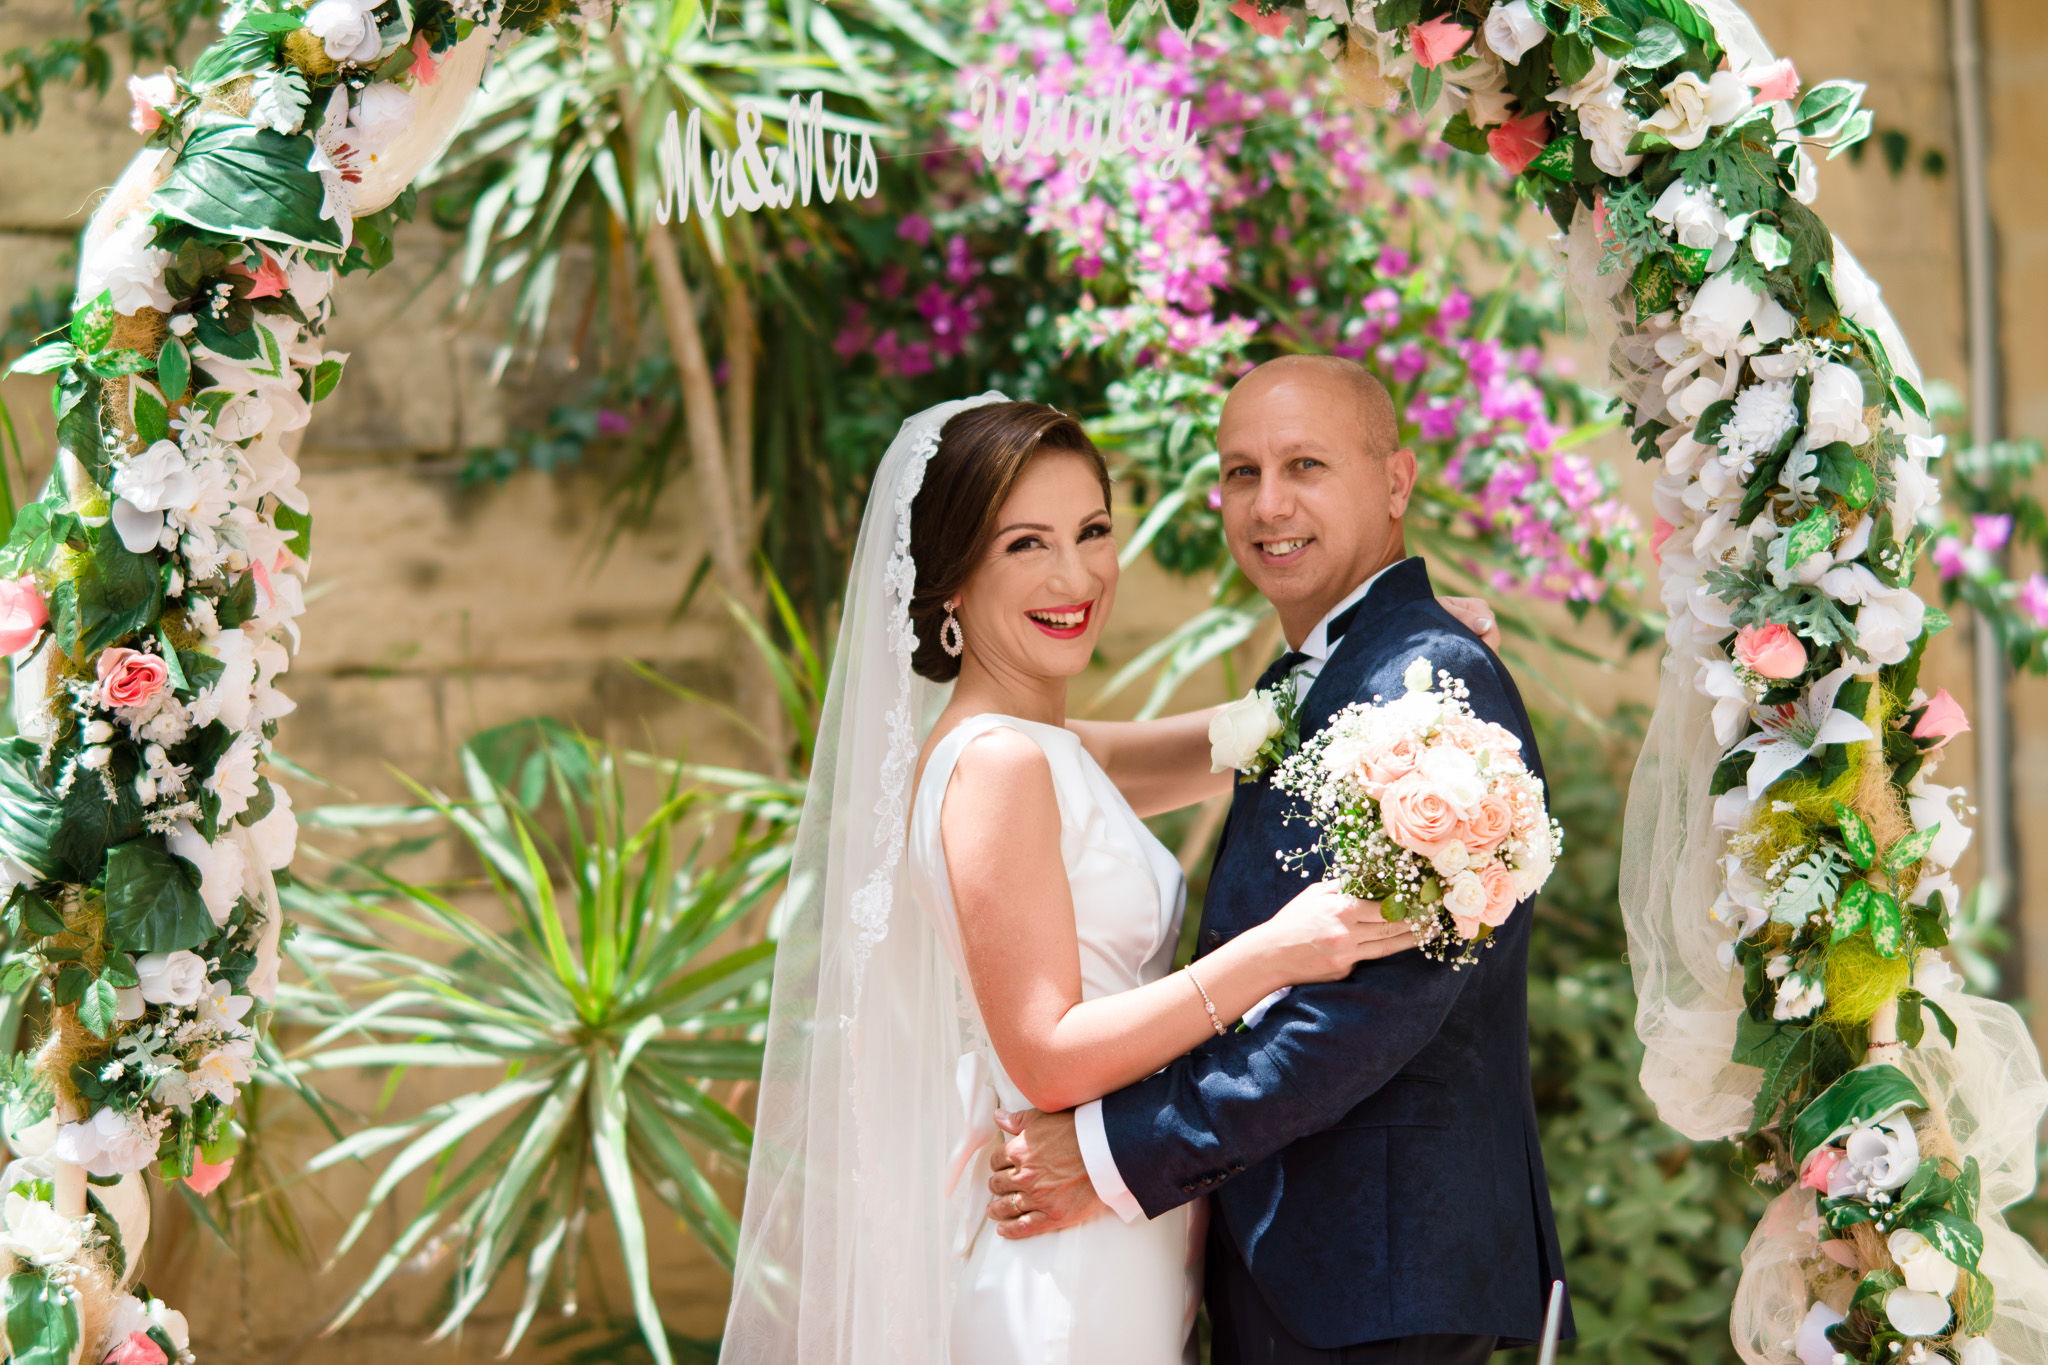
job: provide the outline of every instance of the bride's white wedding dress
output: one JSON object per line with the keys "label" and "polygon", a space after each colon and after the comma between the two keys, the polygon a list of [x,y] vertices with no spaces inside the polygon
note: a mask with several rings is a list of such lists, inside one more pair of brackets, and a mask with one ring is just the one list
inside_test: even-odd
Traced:
{"label": "bride's white wedding dress", "polygon": [[917,787],[909,816],[905,885],[918,910],[935,927],[962,978],[961,997],[976,1050],[959,1060],[963,1113],[953,1201],[958,1290],[952,1312],[951,1365],[1176,1365],[1193,1357],[1188,1351],[1199,1293],[1204,1209],[1200,1200],[1132,1225],[1107,1214],[1081,1226],[1024,1240],[1004,1240],[985,1222],[987,1150],[995,1105],[1013,1111],[1029,1107],[989,1046],[965,978],[939,823],[944,796],[959,755],[972,740],[1001,727],[1033,739],[1049,763],[1060,811],[1062,858],[1074,905],[1084,999],[1098,998],[1150,983],[1170,971],[1185,899],[1185,882],[1173,855],[1151,834],[1074,734],[1059,727],[988,713],[962,722],[933,747]]}

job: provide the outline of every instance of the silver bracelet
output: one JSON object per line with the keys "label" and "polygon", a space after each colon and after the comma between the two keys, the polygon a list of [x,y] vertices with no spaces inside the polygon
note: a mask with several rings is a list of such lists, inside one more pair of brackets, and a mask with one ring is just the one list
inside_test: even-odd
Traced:
{"label": "silver bracelet", "polygon": [[1191,964],[1183,970],[1198,992],[1214,1032],[1219,1036],[1227,1035],[1228,1030],[1221,1020],[1211,997],[1194,973]]}

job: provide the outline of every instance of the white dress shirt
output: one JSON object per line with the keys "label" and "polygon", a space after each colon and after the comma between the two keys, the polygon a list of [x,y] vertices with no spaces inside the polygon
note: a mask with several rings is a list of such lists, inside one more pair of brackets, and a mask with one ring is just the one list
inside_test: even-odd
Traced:
{"label": "white dress shirt", "polygon": [[[1119,1173],[1107,1140],[1100,1099],[1082,1104],[1075,1109],[1076,1134],[1086,1170],[1098,1198],[1127,1223],[1143,1217],[1143,1211]],[[1297,650],[1306,657],[1295,668],[1289,679],[1299,705],[1333,653],[1328,627],[1336,617],[1363,599],[1392,563],[1371,576],[1320,619]],[[1285,988],[1255,1005],[1244,1017],[1252,1025],[1286,992]]]}

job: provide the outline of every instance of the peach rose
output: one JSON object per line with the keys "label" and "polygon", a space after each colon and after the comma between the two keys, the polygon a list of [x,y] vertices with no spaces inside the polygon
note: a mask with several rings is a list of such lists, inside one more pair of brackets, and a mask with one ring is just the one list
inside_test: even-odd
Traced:
{"label": "peach rose", "polygon": [[1807,649],[1788,627],[1778,622],[1761,627],[1747,626],[1738,631],[1734,648],[1736,662],[1765,678],[1780,681],[1796,678],[1805,671],[1808,661]]}
{"label": "peach rose", "polygon": [[1522,173],[1544,149],[1550,140],[1550,127],[1547,115],[1539,113],[1513,119],[1489,131],[1487,135],[1488,148],[1494,159],[1512,174]]}
{"label": "peach rose", "polygon": [[1495,859],[1483,865],[1476,871],[1485,890],[1485,906],[1482,917],[1484,923],[1496,928],[1506,922],[1519,900],[1512,874]]}
{"label": "peach rose", "polygon": [[1456,835],[1457,817],[1449,802],[1416,773],[1395,782],[1381,797],[1381,818],[1388,835],[1403,847],[1430,857]]}
{"label": "peach rose", "polygon": [[1383,791],[1416,771],[1422,748],[1413,736],[1402,735],[1392,742],[1369,753],[1362,764],[1362,775],[1368,790]]}
{"label": "peach rose", "polygon": [[1458,836],[1475,855],[1492,852],[1514,832],[1515,818],[1514,811],[1507,798],[1488,792],[1459,826]]}
{"label": "peach rose", "polygon": [[1463,50],[1472,40],[1473,32],[1445,16],[1414,25],[1408,30],[1411,48],[1417,64],[1425,68],[1434,68],[1449,60]]}
{"label": "peach rose", "polygon": [[48,618],[47,605],[34,578],[25,576],[17,579],[0,582],[0,654],[11,655],[18,653],[36,640]]}
{"label": "peach rose", "polygon": [[161,657],[125,647],[111,647],[100,654],[96,669],[102,703],[112,708],[138,708],[156,699],[168,682],[168,667]]}

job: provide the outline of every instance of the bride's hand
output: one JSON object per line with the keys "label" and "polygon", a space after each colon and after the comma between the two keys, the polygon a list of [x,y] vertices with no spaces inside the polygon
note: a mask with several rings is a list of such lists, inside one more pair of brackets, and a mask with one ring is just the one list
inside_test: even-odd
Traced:
{"label": "bride's hand", "polygon": [[1502,644],[1502,637],[1494,611],[1486,599],[1456,596],[1445,596],[1438,599],[1440,605],[1462,624],[1474,632],[1489,649],[1498,654]]}
{"label": "bride's hand", "polygon": [[1301,892],[1268,921],[1247,933],[1257,936],[1257,948],[1286,985],[1345,979],[1357,962],[1391,955],[1413,946],[1413,934],[1406,925],[1384,920],[1379,903],[1347,895],[1336,882],[1318,882]]}

